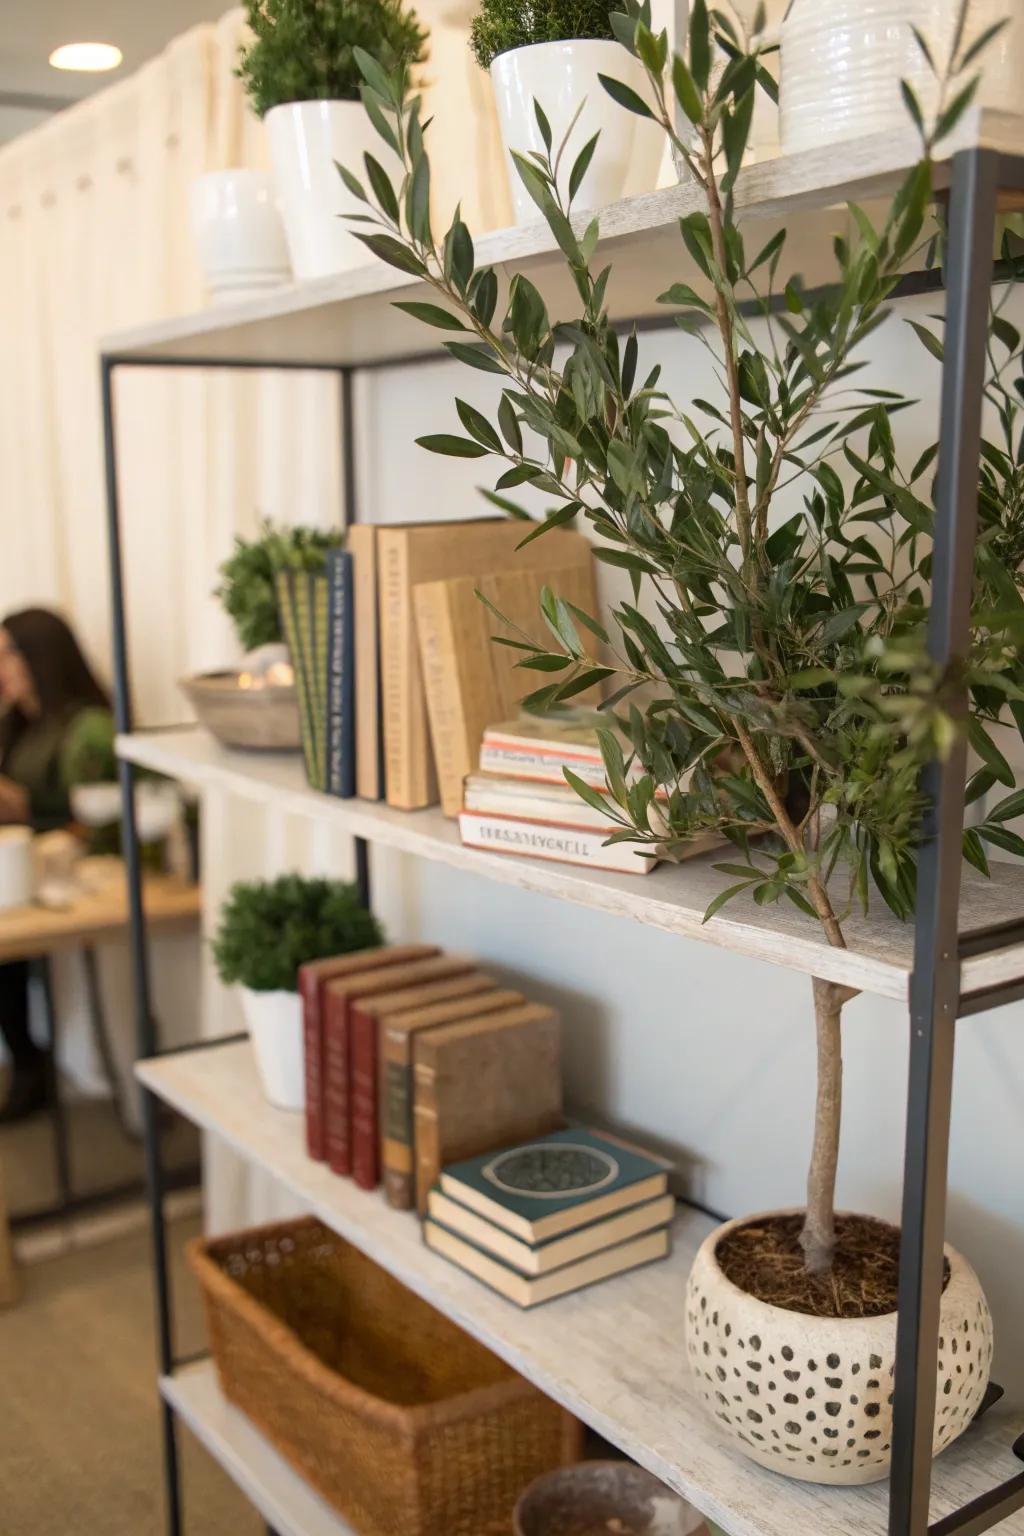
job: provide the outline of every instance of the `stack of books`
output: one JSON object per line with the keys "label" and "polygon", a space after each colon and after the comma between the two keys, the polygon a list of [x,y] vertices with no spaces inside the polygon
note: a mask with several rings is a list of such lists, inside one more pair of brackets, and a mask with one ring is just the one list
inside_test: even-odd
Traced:
{"label": "stack of books", "polygon": [[426,944],[377,947],[300,966],[298,982],[303,1005],[308,1154],[369,1191],[383,1183],[388,1202],[397,1208],[426,1210],[427,1196],[445,1163],[512,1140],[546,1133],[563,1125],[559,1019],[556,1011],[496,982],[465,956],[445,954]]}
{"label": "stack of books", "polygon": [[429,1247],[525,1309],[668,1256],[674,1201],[667,1188],[668,1163],[610,1137],[576,1126],[446,1166],[429,1196],[424,1232]]}
{"label": "stack of books", "polygon": [[564,769],[571,769],[586,785],[605,792],[607,785],[597,731],[611,728],[610,720],[591,711],[572,711],[561,717],[527,718],[489,726],[484,732],[480,752],[480,772],[465,777],[459,823],[462,842],[468,846],[627,873],[648,874],[657,862],[651,847],[642,850],[632,842],[606,844],[616,827],[611,819],[582,800],[565,780]]}

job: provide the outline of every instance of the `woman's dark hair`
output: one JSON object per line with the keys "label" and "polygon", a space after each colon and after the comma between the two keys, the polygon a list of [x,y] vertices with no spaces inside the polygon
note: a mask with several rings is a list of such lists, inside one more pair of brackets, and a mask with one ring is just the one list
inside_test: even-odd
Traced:
{"label": "woman's dark hair", "polygon": [[[2,626],[25,662],[33,681],[43,718],[66,718],[86,707],[109,708],[109,697],[94,675],[71,628],[61,616],[45,608],[28,608],[3,618]],[[27,723],[20,711],[15,708],[0,725],[0,762],[4,758]]]}

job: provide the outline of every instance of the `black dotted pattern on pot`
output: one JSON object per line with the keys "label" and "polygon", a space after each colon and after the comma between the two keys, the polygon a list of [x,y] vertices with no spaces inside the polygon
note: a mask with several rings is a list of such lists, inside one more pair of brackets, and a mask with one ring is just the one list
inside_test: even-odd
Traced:
{"label": "black dotted pattern on pot", "polygon": [[[894,1366],[873,1352],[860,1359],[844,1359],[841,1352],[830,1352],[819,1358],[801,1354],[796,1344],[776,1337],[768,1341],[756,1333],[746,1334],[738,1317],[726,1317],[692,1279],[687,1298],[687,1349],[701,1395],[714,1417],[758,1459],[786,1471],[787,1464],[806,1478],[815,1467],[841,1481],[843,1469],[886,1469],[890,1460]],[[958,1325],[957,1333],[940,1337],[938,1360],[937,1450],[942,1450],[965,1429],[977,1409],[979,1381],[987,1381],[992,1353],[991,1319],[980,1300],[972,1317]],[[799,1335],[799,1323],[794,1315],[794,1333]]]}

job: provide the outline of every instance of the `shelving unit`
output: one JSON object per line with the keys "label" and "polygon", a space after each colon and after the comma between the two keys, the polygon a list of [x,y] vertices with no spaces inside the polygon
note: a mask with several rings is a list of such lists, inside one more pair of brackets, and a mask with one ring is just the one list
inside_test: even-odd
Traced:
{"label": "shelving unit", "polygon": [[236,1483],[277,1536],[356,1536],[351,1527],[321,1499],[243,1414],[224,1398],[212,1361],[204,1360],[184,1366],[171,1375],[160,1377],[161,1399],[186,1425]]}
{"label": "shelving unit", "polygon": [[[735,901],[705,925],[704,914],[723,881],[713,866],[727,854],[707,855],[678,866],[663,865],[650,875],[619,874],[463,847],[456,824],[435,808],[409,813],[380,803],[330,798],[308,786],[301,760],[293,754],[229,752],[198,727],[123,736],[116,745],[122,759],[195,785],[216,784],[242,796],[332,823],[370,844],[397,849],[496,881],[572,902],[877,995],[907,1002],[913,963],[913,927],[894,918],[877,898],[868,918],[854,913],[843,923],[849,946],[845,951],[829,947],[812,924],[789,906],[759,907],[751,900]],[[991,880],[967,869],[962,887],[960,928],[966,948],[979,950],[962,961],[963,1006],[989,1005],[993,988],[1024,972],[1024,867],[997,864]]]}
{"label": "shelving unit", "polygon": [[[416,1216],[391,1209],[380,1194],[367,1195],[306,1156],[302,1118],[270,1107],[262,1096],[249,1043],[234,1042],[138,1064],[137,1075],[146,1088],[205,1130],[212,1131],[249,1162],[269,1172],[328,1225],[511,1364],[519,1372],[657,1475],[734,1536],[833,1536],[885,1536],[887,1499],[885,1482],[864,1488],[826,1491],[767,1473],[729,1449],[691,1389],[681,1329],[686,1278],[697,1249],[716,1223],[700,1212],[682,1206],[676,1223],[672,1258],[525,1313],[424,1247]],[[937,1462],[932,1514],[942,1517],[1013,1471],[1014,1461],[1008,1446],[1024,1423],[992,1412]],[[1005,1536],[1024,1536],[1024,1512],[1005,1523]]]}
{"label": "shelving unit", "polygon": [[[151,1058],[154,1046],[133,792],[134,766],[141,765],[302,810],[346,827],[355,839],[360,884],[368,895],[371,845],[389,846],[907,1003],[910,1052],[893,1466],[889,1487],[828,1491],[765,1474],[730,1449],[695,1405],[684,1365],[682,1302],[684,1273],[708,1222],[691,1211],[680,1215],[675,1259],[524,1315],[422,1248],[415,1222],[335,1178],[304,1156],[298,1123],[261,1101],[245,1045],[222,1043],[141,1063],[155,1262],[169,1531],[181,1533],[175,1418],[186,1418],[283,1536],[322,1536],[317,1514],[301,1507],[293,1473],[285,1494],[260,1439],[233,1422],[207,1371],[175,1373],[168,1291],[157,1099],[164,1100],[224,1139],[312,1205],[322,1218],[696,1504],[733,1536],[979,1536],[995,1523],[1010,1536],[1024,1536],[1024,1439],[1011,1422],[991,1413],[933,1465],[931,1451],[954,1040],[957,1018],[1024,996],[1024,883],[1018,870],[1001,870],[991,884],[960,877],[966,750],[928,769],[929,835],[919,863],[919,909],[913,933],[883,916],[851,921],[849,950],[830,950],[795,916],[735,907],[703,926],[703,913],[719,882],[707,859],[642,877],[601,875],[462,849],[452,826],[432,811],[407,815],[380,805],[332,800],[307,790],[297,763],[222,752],[196,730],[133,734],[121,553],[113,382],[116,370],[139,367],[325,369],[341,377],[344,437],[352,444],[354,370],[443,359],[439,338],[392,308],[393,299],[416,297],[420,283],[377,264],[266,298],[135,329],[103,342],[102,374],[121,783],[131,890],[138,1055]],[[965,646],[975,531],[985,342],[997,209],[1024,205],[1024,159],[1019,120],[976,110],[963,119],[936,180],[950,195],[946,271],[948,295],[930,652],[942,666]],[[797,230],[808,284],[825,277],[837,203],[890,194],[917,158],[917,138],[908,130],[752,167],[737,181],[736,202],[748,222]],[[658,294],[690,271],[677,234],[677,218],[698,205],[686,186],[617,204],[602,214],[602,244],[615,269],[609,293],[613,318],[651,322]],[[490,234],[478,247],[478,260],[527,272],[554,309],[569,292],[563,264],[544,225]],[[344,521],[357,520],[351,451],[346,456]]]}

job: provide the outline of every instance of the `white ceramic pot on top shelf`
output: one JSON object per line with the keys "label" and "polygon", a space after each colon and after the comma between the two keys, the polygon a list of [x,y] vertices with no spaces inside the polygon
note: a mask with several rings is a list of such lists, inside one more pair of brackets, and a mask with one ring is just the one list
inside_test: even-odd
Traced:
{"label": "white ceramic pot on top shelf", "polygon": [[286,242],[271,177],[261,170],[233,169],[204,173],[191,186],[191,218],[201,263],[214,303],[281,286],[289,281],[291,273]]}
{"label": "white ceramic pot on top shelf", "polygon": [[[937,60],[948,58],[960,0],[795,0],[781,31],[781,139],[785,154],[817,148],[874,133],[906,133],[910,119],[899,88],[902,78],[911,81],[927,119],[935,112],[937,85],[912,32],[915,25],[926,37]],[[967,45],[993,23],[1009,16],[1011,22],[976,62],[983,79],[978,99],[983,105],[1019,114],[1022,110],[1020,80],[1024,65],[1024,16],[1019,0],[972,0],[964,39]]]}
{"label": "white ceramic pot on top shelf", "polygon": [[320,100],[282,104],[269,110],[264,117],[293,273],[298,281],[318,278],[376,260],[354,234],[344,215],[367,212],[364,206],[348,191],[337,170],[336,161],[365,181],[364,154],[368,150],[394,179],[400,162],[378,135],[360,101]]}
{"label": "white ceramic pot on top shelf", "polygon": [[563,157],[560,179],[564,196],[574,159],[595,132],[601,132],[597,147],[573,203],[577,210],[598,210],[626,195],[655,189],[663,148],[663,136],[657,125],[625,110],[610,97],[597,77],[601,74],[620,80],[645,97],[648,83],[641,64],[614,40],[583,39],[532,44],[497,55],[490,67],[506,159],[516,223],[526,224],[543,217],[519,177],[511,156],[512,149],[524,155],[546,150],[534,112],[534,100],[539,102],[549,122],[556,149],[581,102],[585,102]]}

